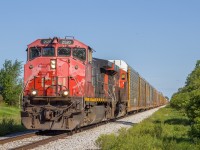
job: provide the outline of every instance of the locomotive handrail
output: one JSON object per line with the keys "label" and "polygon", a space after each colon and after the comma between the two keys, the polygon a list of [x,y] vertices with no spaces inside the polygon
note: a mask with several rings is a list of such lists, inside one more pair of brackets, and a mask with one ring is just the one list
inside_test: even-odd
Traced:
{"label": "locomotive handrail", "polygon": [[73,76],[69,76],[74,79],[79,89],[79,92],[81,92],[83,98],[83,93],[78,83],[80,82],[77,82],[76,78],[73,77]]}
{"label": "locomotive handrail", "polygon": [[[54,117],[55,118],[52,118],[53,121],[50,127],[50,131],[51,130],[55,122],[55,121],[59,120],[66,111],[68,109],[72,106],[74,106],[72,105],[76,103],[74,102],[72,102],[67,108],[63,109],[59,115]],[[78,104],[81,102],[77,103]],[[69,116],[70,116],[70,115],[69,114]]]}
{"label": "locomotive handrail", "polygon": [[[115,102],[116,100],[115,92],[113,90],[113,94],[114,96],[113,97],[115,98],[112,98]],[[108,90],[110,90],[109,87]],[[109,92],[112,93],[112,91]]]}
{"label": "locomotive handrail", "polygon": [[109,92],[104,89],[105,93],[106,91],[108,95],[111,99],[115,99],[109,94]]}
{"label": "locomotive handrail", "polygon": [[24,89],[25,89],[27,85],[30,80],[29,79],[23,87],[19,95],[19,108],[21,108],[21,104],[20,101],[21,103],[20,96],[21,98],[22,99],[23,99],[23,95]]}
{"label": "locomotive handrail", "polygon": [[[111,98],[111,100],[112,98],[115,102],[116,98],[115,92],[111,92],[109,86],[113,86],[111,87],[115,86],[114,87],[116,86],[112,84],[108,84],[108,83],[105,85],[108,85],[108,90],[110,91],[105,91],[105,88],[104,91],[108,93],[108,94]],[[104,84],[106,83],[101,81],[99,79],[99,74],[96,74],[97,78],[97,82],[100,83]],[[113,93],[113,97],[109,94],[110,93],[108,92]]]}
{"label": "locomotive handrail", "polygon": [[79,88],[79,84],[77,82],[76,78],[73,77],[73,76],[69,76],[74,79],[78,87],[80,92],[81,92],[82,96],[82,100],[83,108],[85,107],[84,102],[84,98],[83,93],[80,87]]}
{"label": "locomotive handrail", "polygon": [[34,79],[34,85],[33,85],[35,90],[36,86],[35,88],[36,83],[35,82],[36,78],[42,78],[43,81],[44,80],[43,82],[42,80],[43,83],[43,93],[44,91],[43,96],[46,96],[45,91],[51,87],[54,86],[56,86],[56,90],[55,93],[57,97],[59,93],[58,92],[58,88],[59,86],[61,90],[63,86],[64,87],[67,89],[66,86],[60,85],[58,83],[58,79],[61,78],[66,78],[68,81],[68,77],[61,76],[63,77],[54,76],[51,78],[56,78],[55,82],[56,80],[56,83],[54,84],[52,84],[47,87],[45,87],[45,81],[45,76],[39,77],[41,76],[34,76],[33,81]]}

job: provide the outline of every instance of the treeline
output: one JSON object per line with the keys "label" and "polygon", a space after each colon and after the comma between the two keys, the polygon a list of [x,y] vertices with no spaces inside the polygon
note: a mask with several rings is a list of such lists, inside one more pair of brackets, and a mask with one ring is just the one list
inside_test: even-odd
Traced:
{"label": "treeline", "polygon": [[20,98],[20,94],[22,91],[22,86],[23,84],[21,75],[22,71],[22,62],[21,62],[17,60],[16,59],[13,63],[11,60],[5,60],[5,61],[1,69],[0,70],[0,94],[2,98],[1,99],[3,102],[9,105],[18,105]]}
{"label": "treeline", "polygon": [[174,93],[171,99],[170,104],[173,107],[177,109],[181,110],[186,113],[190,120],[191,124],[191,133],[190,131],[191,136],[195,137],[200,138],[200,60],[198,60],[194,69],[188,76],[184,87],[179,89],[177,93]]}

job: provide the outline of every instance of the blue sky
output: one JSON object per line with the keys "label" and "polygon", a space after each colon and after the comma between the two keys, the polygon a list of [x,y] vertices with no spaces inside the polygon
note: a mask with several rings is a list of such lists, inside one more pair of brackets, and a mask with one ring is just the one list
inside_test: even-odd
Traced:
{"label": "blue sky", "polygon": [[95,57],[107,59],[120,59],[124,60],[142,75],[148,81],[155,87],[169,97],[180,87],[184,86],[187,75],[192,71],[200,55],[200,0],[127,0],[123,1],[117,0],[89,0],[85,1],[81,0],[36,0],[32,1],[22,0],[15,1],[7,0],[5,1],[0,1],[0,53],[0,68],[5,60],[5,59],[18,60],[26,62],[26,55],[25,50],[27,45],[38,38],[47,38],[56,36],[60,37],[64,37],[68,35],[73,35],[77,39],[89,45],[97,51],[94,54]]}

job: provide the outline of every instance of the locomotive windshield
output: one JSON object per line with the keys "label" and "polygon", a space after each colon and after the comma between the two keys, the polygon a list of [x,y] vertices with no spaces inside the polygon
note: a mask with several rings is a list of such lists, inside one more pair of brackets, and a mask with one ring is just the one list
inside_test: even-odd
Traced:
{"label": "locomotive windshield", "polygon": [[[84,48],[75,48],[71,49],[70,47],[59,47],[57,51],[57,56],[66,57],[71,56],[71,52],[72,50],[73,57],[74,57],[80,60],[85,61],[86,59],[86,49]],[[31,60],[37,57],[43,56],[48,57],[56,56],[55,55],[55,48],[53,47],[42,47],[44,48],[38,47],[31,47],[29,51],[29,59]]]}
{"label": "locomotive windshield", "polygon": [[73,51],[73,56],[81,60],[86,60],[86,50],[83,48],[74,48]]}
{"label": "locomotive windshield", "polygon": [[42,56],[55,56],[55,48],[51,47],[45,47],[41,49],[40,47],[31,47],[29,51],[29,59],[31,60],[37,57],[40,57],[42,53]]}
{"label": "locomotive windshield", "polygon": [[55,56],[55,48],[53,47],[44,47],[42,50],[42,56]]}
{"label": "locomotive windshield", "polygon": [[70,56],[71,54],[71,48],[67,47],[61,47],[59,48],[58,49],[58,56]]}
{"label": "locomotive windshield", "polygon": [[41,54],[41,48],[36,47],[32,47],[31,49],[30,47],[30,51],[29,58],[30,60],[40,56]]}

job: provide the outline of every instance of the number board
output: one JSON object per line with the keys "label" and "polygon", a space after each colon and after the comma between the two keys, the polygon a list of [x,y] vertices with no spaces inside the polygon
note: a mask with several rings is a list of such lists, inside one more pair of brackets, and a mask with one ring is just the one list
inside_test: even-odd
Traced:
{"label": "number board", "polygon": [[66,39],[63,39],[59,40],[60,45],[61,44],[71,45],[75,42],[72,40]]}
{"label": "number board", "polygon": [[41,44],[50,44],[52,41],[52,39],[42,39],[41,42]]}

